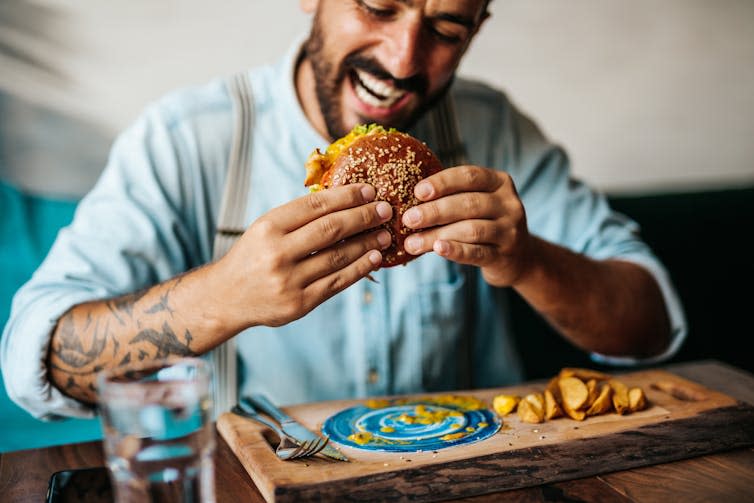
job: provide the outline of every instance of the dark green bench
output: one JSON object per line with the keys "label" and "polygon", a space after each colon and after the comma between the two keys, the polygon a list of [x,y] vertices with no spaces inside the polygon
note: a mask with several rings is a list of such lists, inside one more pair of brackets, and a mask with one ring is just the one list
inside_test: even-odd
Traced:
{"label": "dark green bench", "polygon": [[[754,359],[744,348],[752,334],[750,311],[754,297],[754,248],[750,234],[754,234],[754,186],[733,189],[634,196],[614,196],[609,199],[614,208],[636,220],[641,225],[641,234],[667,266],[681,298],[689,324],[689,333],[686,341],[672,362],[711,358],[718,359],[754,372]],[[517,342],[524,355],[526,375],[532,379],[552,376],[564,365],[595,366],[586,355],[563,340],[520,298],[515,298],[513,305],[514,324],[519,335]]]}
{"label": "dark green bench", "polygon": [[[12,296],[19,287],[30,278],[33,272],[45,256],[59,229],[71,221],[77,201],[32,196],[0,181],[0,284],[0,327],[4,327],[8,318]],[[68,420],[52,422],[43,422],[35,419],[11,401],[5,392],[3,381],[0,375],[0,452],[4,452],[101,438],[101,430],[98,420]]]}

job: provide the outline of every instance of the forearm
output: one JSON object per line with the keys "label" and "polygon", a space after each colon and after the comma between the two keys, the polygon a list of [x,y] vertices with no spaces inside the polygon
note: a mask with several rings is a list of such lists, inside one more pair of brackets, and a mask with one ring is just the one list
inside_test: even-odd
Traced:
{"label": "forearm", "polygon": [[207,297],[209,276],[207,268],[201,268],[139,292],[115,298],[80,304],[72,308],[59,319],[52,335],[47,361],[48,374],[52,383],[66,394],[78,400],[91,403],[95,401],[95,378],[98,371],[137,362],[161,361],[171,357],[203,354],[233,335],[232,330],[218,322],[223,317],[212,309],[214,303]]}
{"label": "forearm", "polygon": [[556,328],[575,345],[585,350],[606,355],[643,357],[659,354],[667,347],[670,337],[670,325],[660,289],[652,275],[642,267],[629,262],[617,260],[597,261],[532,236],[531,255],[532,259],[528,272],[513,287]]}

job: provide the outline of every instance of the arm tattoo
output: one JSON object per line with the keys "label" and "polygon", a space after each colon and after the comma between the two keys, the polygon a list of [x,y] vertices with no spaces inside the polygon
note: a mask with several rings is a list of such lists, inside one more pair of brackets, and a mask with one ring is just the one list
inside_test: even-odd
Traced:
{"label": "arm tattoo", "polygon": [[[78,399],[92,402],[96,399],[94,382],[95,374],[105,368],[124,366],[135,361],[159,360],[174,356],[193,356],[197,354],[192,347],[194,337],[188,328],[182,326],[176,331],[171,295],[182,277],[178,277],[174,282],[119,297],[79,305],[69,311],[60,318],[50,345],[48,364],[53,382],[63,391]],[[142,299],[149,294],[152,300]],[[176,335],[182,331],[183,337]]]}
{"label": "arm tattoo", "polygon": [[99,321],[95,324],[91,347],[87,350],[84,349],[81,339],[77,333],[73,321],[73,316],[70,311],[61,320],[61,325],[58,340],[59,342],[57,346],[52,348],[52,352],[64,363],[69,366],[75,368],[81,368],[91,364],[101,355],[105,348],[108,336],[107,330],[100,334],[99,325]]}
{"label": "arm tattoo", "polygon": [[[140,299],[146,295],[149,289],[142,289],[142,290],[113,299],[108,303],[108,307],[113,311],[116,317],[120,320],[120,317],[114,312],[118,311],[126,313],[129,318],[133,318],[133,310],[135,305]],[[112,302],[112,306],[110,306],[110,302]]]}
{"label": "arm tattoo", "polygon": [[187,329],[186,344],[181,343],[169,325],[165,321],[161,332],[151,329],[145,329],[139,332],[129,343],[130,344],[141,342],[147,342],[156,347],[157,351],[155,355],[155,359],[166,358],[173,355],[182,356],[194,356],[193,351],[189,348],[189,344],[192,339]]}
{"label": "arm tattoo", "polygon": [[131,362],[131,353],[129,352],[124,356],[118,365],[118,366],[122,366],[127,364]]}
{"label": "arm tattoo", "polygon": [[145,313],[150,314],[154,314],[160,312],[167,312],[172,318],[173,312],[172,308],[168,305],[168,298],[170,291],[160,296],[160,301],[144,311]]}

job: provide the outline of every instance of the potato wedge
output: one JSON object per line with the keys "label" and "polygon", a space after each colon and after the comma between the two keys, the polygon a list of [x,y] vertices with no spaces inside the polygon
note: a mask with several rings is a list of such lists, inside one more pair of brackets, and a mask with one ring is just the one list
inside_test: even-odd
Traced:
{"label": "potato wedge", "polygon": [[554,393],[549,389],[544,390],[545,412],[545,420],[555,419],[564,415],[562,408],[556,399]]}
{"label": "potato wedge", "polygon": [[586,417],[586,412],[582,410],[576,410],[572,409],[563,401],[562,407],[566,415],[572,419],[579,421],[583,421]]}
{"label": "potato wedge", "polygon": [[581,408],[584,410],[588,410],[594,402],[598,396],[600,391],[599,391],[596,379],[589,379],[586,383],[588,394],[587,400]]}
{"label": "potato wedge", "polygon": [[589,394],[586,384],[577,377],[567,377],[559,379],[558,383],[564,409],[570,409],[577,412],[587,401]]}
{"label": "potato wedge", "polygon": [[545,389],[549,390],[556,398],[560,396],[560,392],[558,384],[560,377],[561,376],[555,376],[549,380],[547,384]]}
{"label": "potato wedge", "polygon": [[523,422],[532,423],[540,423],[544,421],[544,409],[538,406],[536,399],[527,399],[525,396],[518,404],[517,409],[517,413],[519,417]]}
{"label": "potato wedge", "polygon": [[512,412],[516,407],[520,401],[520,397],[516,395],[507,395],[501,394],[493,397],[493,408],[497,414],[501,416],[505,416]]}
{"label": "potato wedge", "polygon": [[544,396],[540,393],[530,393],[523,398],[528,401],[533,405],[539,409],[544,410],[545,406]]}
{"label": "potato wedge", "polygon": [[628,390],[628,396],[629,408],[630,412],[634,412],[643,410],[647,407],[647,403],[645,395],[642,389],[638,387],[633,387]]}
{"label": "potato wedge", "polygon": [[630,412],[629,407],[628,387],[620,381],[615,379],[611,379],[608,381],[613,391],[612,400],[614,409],[617,413],[622,415]]}
{"label": "potato wedge", "polygon": [[611,376],[599,371],[591,369],[574,367],[564,367],[560,372],[558,378],[571,377],[576,377],[586,382],[591,379],[594,379],[598,381],[603,381],[611,379]]}
{"label": "potato wedge", "polygon": [[587,416],[593,416],[607,413],[611,411],[613,407],[612,398],[612,389],[609,384],[605,383],[600,385],[598,396],[587,410],[586,413]]}

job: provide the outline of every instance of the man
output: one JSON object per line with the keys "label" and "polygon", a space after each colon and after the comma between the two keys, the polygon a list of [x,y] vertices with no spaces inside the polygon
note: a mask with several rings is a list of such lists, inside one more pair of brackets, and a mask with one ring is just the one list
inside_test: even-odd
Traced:
{"label": "man", "polygon": [[[303,0],[302,7],[314,15],[312,32],[302,47],[297,43],[279,66],[250,71],[255,108],[247,229],[226,256],[212,262],[211,250],[233,129],[230,101],[224,81],[174,93],[149,108],[140,120],[117,140],[102,178],[80,205],[73,224],[62,233],[35,277],[17,294],[2,346],[2,366],[10,395],[35,416],[92,414],[96,372],[103,368],[188,354],[204,354],[235,336],[238,346],[244,390],[263,391],[278,403],[507,384],[521,378],[520,359],[511,340],[506,308],[508,288],[515,289],[571,342],[605,362],[658,361],[675,353],[685,333],[683,315],[662,265],[636,236],[634,224],[610,210],[603,197],[570,178],[564,152],[544,139],[533,124],[496,91],[480,84],[453,79],[459,62],[488,14],[486,0]],[[348,132],[357,123],[380,122],[428,139],[427,113],[448,91],[452,94],[470,163],[448,167],[415,187],[421,205],[402,215],[405,225],[422,231],[405,242],[408,252],[422,256],[403,267],[378,269],[390,235],[374,229],[393,215],[389,204],[374,201],[374,188],[357,184],[306,195],[303,164],[309,152]],[[371,274],[377,282],[360,281]]]}

